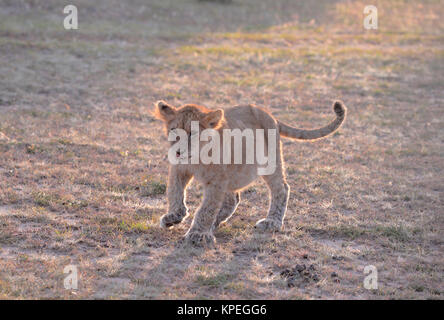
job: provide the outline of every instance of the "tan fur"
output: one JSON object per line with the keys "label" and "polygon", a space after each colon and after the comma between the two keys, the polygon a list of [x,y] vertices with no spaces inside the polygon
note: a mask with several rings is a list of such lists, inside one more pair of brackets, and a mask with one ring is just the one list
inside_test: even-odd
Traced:
{"label": "tan fur", "polygon": [[[302,130],[287,125],[274,118],[271,114],[260,108],[252,105],[213,110],[198,105],[185,105],[177,109],[163,101],[156,102],[155,116],[164,122],[166,131],[178,128],[183,129],[189,133],[191,129],[191,121],[199,121],[200,129],[213,128],[219,131],[222,145],[222,129],[265,129],[276,129],[278,133],[276,140],[276,169],[273,174],[261,176],[266,183],[270,191],[270,204],[267,217],[258,221],[255,227],[261,230],[277,231],[281,229],[286,211],[290,188],[285,179],[283,164],[281,136],[297,139],[317,139],[328,135],[338,129],[345,119],[346,109],[342,102],[336,101],[333,106],[337,118],[323,128],[312,130]],[[195,214],[193,222],[185,237],[186,242],[197,245],[214,243],[213,230],[231,217],[240,201],[240,191],[254,181],[258,176],[257,172],[258,164],[178,164],[170,166],[167,196],[169,204],[168,213],[162,216],[160,223],[161,227],[168,227],[181,222],[188,213],[185,203],[185,191],[187,186],[193,178],[204,186],[204,197],[201,205]],[[243,151],[243,163],[245,163],[245,145]],[[264,141],[267,145],[267,134]],[[205,144],[201,142],[200,148]]]}

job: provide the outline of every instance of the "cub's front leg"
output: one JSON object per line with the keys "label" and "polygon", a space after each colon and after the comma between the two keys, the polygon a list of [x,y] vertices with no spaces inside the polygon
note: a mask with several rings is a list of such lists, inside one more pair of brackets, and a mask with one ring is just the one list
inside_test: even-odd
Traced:
{"label": "cub's front leg", "polygon": [[226,183],[218,181],[205,185],[203,202],[196,213],[192,224],[189,230],[185,236],[185,242],[194,246],[210,246],[214,244],[215,240],[212,228],[218,214],[222,206],[222,205],[226,191],[225,189]]}
{"label": "cub's front leg", "polygon": [[192,177],[192,175],[187,172],[180,167],[176,165],[171,165],[169,172],[169,179],[167,192],[168,200],[168,213],[162,216],[160,220],[160,226],[164,228],[168,228],[172,226],[181,222],[188,213],[188,210],[185,204],[185,198],[186,192],[185,190]]}

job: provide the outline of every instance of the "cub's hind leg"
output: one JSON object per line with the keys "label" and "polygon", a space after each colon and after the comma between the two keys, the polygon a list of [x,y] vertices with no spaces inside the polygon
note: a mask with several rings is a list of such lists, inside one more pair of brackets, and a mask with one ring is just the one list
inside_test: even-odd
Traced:
{"label": "cub's hind leg", "polygon": [[225,196],[224,201],[220,210],[212,227],[213,230],[217,229],[221,223],[223,223],[230,219],[230,218],[236,210],[238,205],[240,201],[240,192],[228,192]]}
{"label": "cub's hind leg", "polygon": [[274,173],[270,175],[263,175],[262,177],[268,187],[271,198],[267,217],[258,221],[255,227],[260,230],[267,231],[279,231],[282,227],[285,214],[287,209],[287,205],[290,191],[290,187],[286,182],[283,170],[283,163],[281,151],[282,147],[280,142],[277,143],[276,158],[276,169]]}

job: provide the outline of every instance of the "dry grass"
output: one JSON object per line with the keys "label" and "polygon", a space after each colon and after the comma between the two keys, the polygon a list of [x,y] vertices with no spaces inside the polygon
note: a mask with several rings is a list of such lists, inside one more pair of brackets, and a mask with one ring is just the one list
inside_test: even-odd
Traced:
{"label": "dry grass", "polygon": [[[315,298],[378,299],[421,298],[442,299],[444,293],[443,226],[444,61],[442,7],[441,1],[375,1],[380,13],[378,31],[364,31],[362,25],[364,1],[235,1],[230,6],[192,1],[132,1],[130,6],[119,1],[78,1],[80,30],[68,32],[62,29],[62,9],[58,1],[2,1],[0,5],[0,240],[0,298],[161,298],[223,298],[295,299]],[[330,103],[338,97],[346,102],[350,115],[339,133],[328,139],[311,143],[284,142],[288,179],[292,190],[284,231],[269,237],[253,232],[253,224],[267,213],[266,187],[258,182],[242,194],[243,200],[233,220],[216,232],[217,249],[204,251],[176,246],[191,222],[165,232],[156,225],[166,208],[167,145],[159,134],[161,125],[149,116],[153,101],[164,99],[174,104],[193,102],[212,107],[251,102],[266,107],[282,120],[303,127],[318,127],[331,117]],[[64,266],[75,263],[80,271],[79,291],[73,292],[63,289]],[[379,290],[370,291],[363,288],[364,266],[372,264],[379,269]],[[189,192],[188,204],[195,210],[201,199],[201,189],[194,185]],[[300,278],[287,277],[297,265],[306,265],[308,274]]]}

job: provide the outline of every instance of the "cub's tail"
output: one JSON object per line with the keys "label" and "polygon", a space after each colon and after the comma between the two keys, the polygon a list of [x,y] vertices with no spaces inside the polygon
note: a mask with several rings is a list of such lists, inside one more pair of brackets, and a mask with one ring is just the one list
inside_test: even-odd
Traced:
{"label": "cub's tail", "polygon": [[333,105],[333,109],[337,117],[327,125],[321,128],[310,130],[300,129],[290,126],[278,121],[280,134],[281,136],[290,138],[294,139],[305,140],[312,140],[321,138],[329,135],[339,129],[345,119],[346,115],[346,108],[342,101],[335,101]]}

